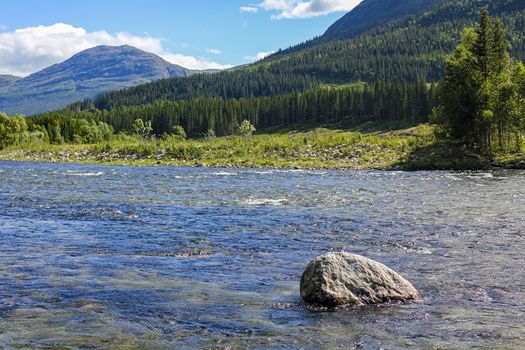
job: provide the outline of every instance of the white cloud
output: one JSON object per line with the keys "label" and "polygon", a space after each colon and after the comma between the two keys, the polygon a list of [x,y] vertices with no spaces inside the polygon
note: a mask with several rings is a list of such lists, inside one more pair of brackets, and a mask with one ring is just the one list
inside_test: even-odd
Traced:
{"label": "white cloud", "polygon": [[276,52],[275,50],[273,51],[258,52],[255,56],[247,56],[243,57],[244,60],[252,62],[258,61],[263,59],[267,57]]}
{"label": "white cloud", "polygon": [[258,8],[254,6],[241,6],[240,9],[241,12],[251,13],[255,13],[258,12]]}
{"label": "white cloud", "polygon": [[221,54],[221,50],[219,49],[213,48],[208,49],[204,50],[208,53],[212,54],[217,55]]}
{"label": "white cloud", "polygon": [[321,16],[336,12],[349,11],[358,5],[363,0],[264,0],[256,6],[260,8],[269,11],[276,11],[279,13],[272,15],[272,19],[301,19]]}
{"label": "white cloud", "polygon": [[3,31],[7,29],[8,27],[7,25],[3,24],[0,23],[0,31]]}
{"label": "white cloud", "polygon": [[264,9],[267,10],[285,10],[293,8],[295,6],[303,0],[263,0],[262,2],[258,4],[259,7]]}
{"label": "white cloud", "polygon": [[85,29],[62,23],[58,23],[50,26],[39,26],[22,29],[18,29],[13,32],[0,33],[0,74],[10,74],[24,76],[33,73],[53,64],[61,62],[81,51],[99,45],[130,45],[149,52],[155,53],[170,62],[191,69],[224,69],[232,66],[224,65],[207,59],[188,56],[171,52],[163,48],[161,39],[149,35],[137,36],[124,32],[113,34],[103,31],[88,32]]}

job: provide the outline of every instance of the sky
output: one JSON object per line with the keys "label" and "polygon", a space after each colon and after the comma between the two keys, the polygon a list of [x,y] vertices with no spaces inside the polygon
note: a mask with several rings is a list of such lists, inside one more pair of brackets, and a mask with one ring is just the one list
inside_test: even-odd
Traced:
{"label": "sky", "polygon": [[159,55],[170,62],[191,69],[222,69],[255,61],[281,48],[286,48],[320,35],[334,22],[357,5],[362,0],[20,0],[12,1],[2,2],[0,13],[0,74],[25,76],[62,61],[85,49],[100,45],[121,45],[128,44]]}

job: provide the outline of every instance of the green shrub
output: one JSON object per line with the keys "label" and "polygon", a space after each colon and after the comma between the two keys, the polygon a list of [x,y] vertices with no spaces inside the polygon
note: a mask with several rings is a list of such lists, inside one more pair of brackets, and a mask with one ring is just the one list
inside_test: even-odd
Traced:
{"label": "green shrub", "polygon": [[17,145],[29,141],[29,137],[28,128],[26,121],[24,117],[19,115],[14,117],[8,117],[5,113],[0,113],[0,149],[13,145]]}
{"label": "green shrub", "polygon": [[204,136],[206,140],[211,140],[216,138],[216,134],[214,130],[212,129],[208,129]]}
{"label": "green shrub", "polygon": [[253,135],[256,131],[256,128],[251,124],[249,120],[244,120],[237,129],[237,134],[243,136],[249,136]]}
{"label": "green shrub", "polygon": [[187,135],[183,127],[179,125],[175,125],[172,129],[172,133],[171,135],[182,139],[186,139],[187,137]]}
{"label": "green shrub", "polygon": [[171,143],[167,146],[166,150],[168,155],[174,158],[181,160],[194,160],[199,158],[203,156],[205,152],[203,148],[195,146],[194,144],[186,142],[181,143]]}

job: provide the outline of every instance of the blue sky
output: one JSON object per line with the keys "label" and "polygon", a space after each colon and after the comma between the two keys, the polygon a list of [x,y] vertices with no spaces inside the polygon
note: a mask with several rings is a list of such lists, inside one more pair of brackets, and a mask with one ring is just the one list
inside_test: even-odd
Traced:
{"label": "blue sky", "polygon": [[0,14],[0,74],[25,75],[51,64],[59,62],[85,48],[99,44],[122,44],[127,43],[158,54],[170,61],[191,68],[218,68],[248,63],[268,52],[289,46],[322,34],[327,27],[356,5],[361,0],[86,0],[19,0],[3,2]]}

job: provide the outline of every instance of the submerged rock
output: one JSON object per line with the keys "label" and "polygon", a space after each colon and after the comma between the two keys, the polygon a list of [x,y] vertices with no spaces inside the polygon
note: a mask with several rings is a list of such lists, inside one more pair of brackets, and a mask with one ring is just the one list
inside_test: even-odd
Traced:
{"label": "submerged rock", "polygon": [[421,295],[410,282],[388,267],[376,261],[357,255],[343,252],[339,253],[329,253],[312,260],[304,272],[301,281],[301,296],[306,303],[330,307],[345,305],[378,304],[396,301],[408,301],[421,299]]}

